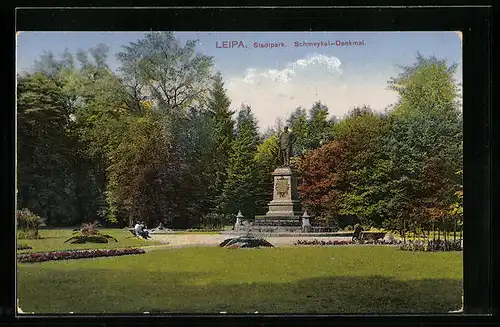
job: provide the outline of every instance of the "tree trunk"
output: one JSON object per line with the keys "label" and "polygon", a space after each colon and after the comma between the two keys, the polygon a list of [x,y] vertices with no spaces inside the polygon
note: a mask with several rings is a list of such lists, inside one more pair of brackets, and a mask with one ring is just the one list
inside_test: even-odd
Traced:
{"label": "tree trunk", "polygon": [[456,242],[456,238],[457,222],[457,217],[455,214],[455,218],[454,231],[453,238],[454,242]]}

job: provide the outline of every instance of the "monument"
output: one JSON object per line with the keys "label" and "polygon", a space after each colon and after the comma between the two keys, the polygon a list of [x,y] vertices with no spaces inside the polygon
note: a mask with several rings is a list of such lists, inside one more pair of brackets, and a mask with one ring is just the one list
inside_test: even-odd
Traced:
{"label": "monument", "polygon": [[279,138],[279,154],[283,164],[272,172],[273,178],[273,199],[268,205],[268,210],[265,216],[257,216],[253,226],[255,231],[276,233],[277,232],[294,232],[302,230],[302,208],[298,199],[297,188],[297,173],[290,165],[290,159],[293,155],[292,150],[293,143],[295,142],[295,136],[285,127]]}

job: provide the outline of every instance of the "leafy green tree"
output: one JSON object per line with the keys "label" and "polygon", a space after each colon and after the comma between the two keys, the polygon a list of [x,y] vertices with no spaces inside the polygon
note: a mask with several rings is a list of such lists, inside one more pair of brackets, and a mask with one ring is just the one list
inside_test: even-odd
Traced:
{"label": "leafy green tree", "polygon": [[25,207],[44,218],[50,224],[63,224],[76,215],[73,204],[74,184],[70,160],[69,146],[70,141],[65,132],[68,122],[67,110],[62,91],[50,77],[43,73],[37,73],[23,77],[18,77],[17,94],[18,126],[17,162],[18,184],[18,207]]}
{"label": "leafy green tree", "polygon": [[383,143],[382,139],[386,134],[390,126],[388,121],[367,106],[353,108],[348,116],[335,125],[333,132],[335,140],[345,142],[346,148],[344,160],[340,166],[346,178],[348,185],[343,193],[339,214],[347,216],[352,216],[359,220],[362,224],[369,225],[373,224],[380,225],[384,215],[383,209],[387,201],[387,190],[381,185],[389,180],[387,174],[387,162],[383,160]]}
{"label": "leafy green tree", "polygon": [[186,113],[187,108],[197,103],[204,104],[209,87],[209,81],[211,76],[212,58],[195,52],[196,41],[190,40],[183,47],[172,32],[150,32],[143,38],[124,47],[124,51],[116,55],[122,64],[120,70],[123,74],[128,86],[135,91],[141,90],[155,101],[158,107],[171,113],[178,112]]}
{"label": "leafy green tree", "polygon": [[402,73],[390,81],[389,86],[401,95],[397,106],[390,114],[392,126],[385,141],[385,152],[390,163],[390,189],[397,194],[397,205],[393,202],[389,207],[389,211],[397,214],[393,217],[400,227],[409,225],[414,228],[420,224],[441,223],[446,217],[449,206],[452,202],[459,180],[455,174],[462,166],[462,123],[458,100],[458,88],[453,76],[456,65],[448,66],[446,62],[433,57],[425,58],[418,53],[415,65],[404,67]]}
{"label": "leafy green tree", "polygon": [[228,175],[224,189],[223,196],[225,214],[234,214],[241,210],[246,217],[250,218],[255,215],[256,203],[257,166],[254,159],[257,151],[259,137],[257,127],[257,122],[249,106],[242,105],[237,117],[236,137],[232,144],[231,154],[229,158]]}

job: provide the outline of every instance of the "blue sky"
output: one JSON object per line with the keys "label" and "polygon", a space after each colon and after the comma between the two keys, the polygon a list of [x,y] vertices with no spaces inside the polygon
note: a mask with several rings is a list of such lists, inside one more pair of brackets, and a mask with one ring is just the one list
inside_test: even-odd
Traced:
{"label": "blue sky", "polygon": [[[291,111],[298,106],[309,108],[316,99],[327,105],[332,115],[341,116],[354,106],[366,104],[377,110],[381,110],[397,100],[395,93],[386,89],[386,81],[399,72],[397,65],[413,64],[417,50],[425,56],[433,55],[459,64],[456,77],[461,83],[461,65],[462,61],[461,40],[456,32],[370,32],[366,33],[322,32],[175,32],[182,44],[187,40],[196,39],[200,41],[197,47],[199,52],[214,57],[214,70],[219,70],[223,74],[234,109],[240,108],[241,103],[250,104],[262,128],[273,125],[277,117],[287,118]],[[28,71],[35,60],[44,50],[51,51],[57,56],[67,49],[71,52],[81,49],[88,49],[102,42],[110,47],[109,65],[114,70],[120,65],[113,54],[120,51],[122,46],[135,41],[144,36],[145,32],[20,32],[17,41],[17,71]],[[329,41],[334,44],[338,41],[364,41],[364,45],[328,46],[312,46],[294,47],[295,42],[308,42]],[[269,42],[287,46],[272,48],[254,48],[253,42],[264,44]],[[222,48],[224,41],[242,42],[246,47]]]}

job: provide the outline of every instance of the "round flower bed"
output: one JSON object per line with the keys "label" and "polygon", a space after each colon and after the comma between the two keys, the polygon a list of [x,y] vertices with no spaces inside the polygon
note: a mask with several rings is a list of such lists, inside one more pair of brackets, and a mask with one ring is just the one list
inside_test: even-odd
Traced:
{"label": "round flower bed", "polygon": [[225,240],[219,245],[220,247],[231,248],[248,248],[269,247],[274,247],[272,244],[265,240],[260,238],[250,237],[252,236],[245,236],[247,237],[242,237],[230,238]]}
{"label": "round flower bed", "polygon": [[142,254],[146,252],[142,249],[138,248],[127,248],[123,249],[95,250],[79,250],[63,251],[59,251],[40,253],[36,253],[22,254],[17,256],[18,263],[32,263],[49,261],[88,258],[115,256],[138,254]]}

